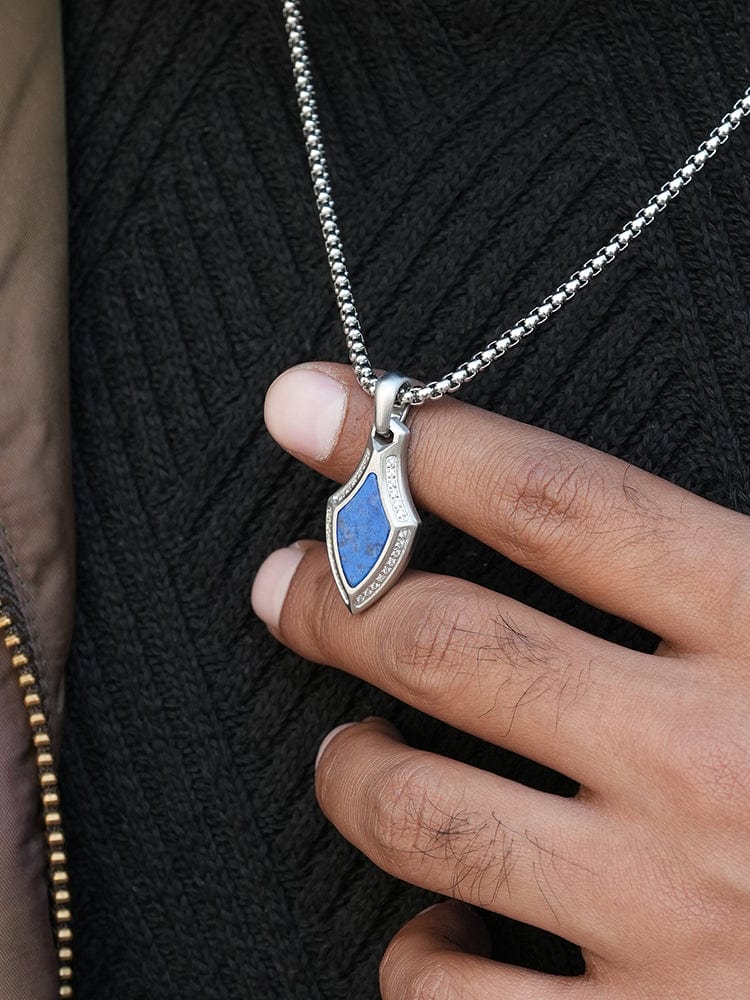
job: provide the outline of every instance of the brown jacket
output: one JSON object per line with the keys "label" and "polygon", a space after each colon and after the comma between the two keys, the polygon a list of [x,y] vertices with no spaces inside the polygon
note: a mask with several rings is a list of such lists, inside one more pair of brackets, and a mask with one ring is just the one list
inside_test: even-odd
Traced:
{"label": "brown jacket", "polygon": [[[61,734],[62,682],[72,623],[73,579],[73,510],[69,454],[66,269],[67,246],[64,111],[60,21],[57,0],[0,0],[0,603],[0,823],[0,996],[5,1000],[46,1000],[67,994],[65,978],[58,983],[57,936],[62,939],[64,967],[68,948],[66,874],[57,800],[56,769]],[[48,887],[49,873],[56,872],[57,901],[63,934],[54,934]],[[49,871],[48,838],[56,852]]]}

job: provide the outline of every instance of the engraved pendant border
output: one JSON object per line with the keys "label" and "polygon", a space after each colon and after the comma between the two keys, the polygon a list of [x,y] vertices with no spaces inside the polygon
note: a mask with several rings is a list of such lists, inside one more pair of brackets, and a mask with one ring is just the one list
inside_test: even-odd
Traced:
{"label": "engraved pendant border", "polygon": [[[359,614],[385,594],[395,583],[407,567],[421,521],[413,502],[408,484],[406,463],[409,428],[399,419],[392,417],[390,421],[391,441],[386,441],[377,435],[374,428],[362,458],[351,478],[329,497],[326,510],[326,541],[329,560],[336,585],[346,605],[353,614]],[[370,473],[376,473],[380,498],[389,526],[389,535],[379,558],[365,578],[355,588],[349,585],[344,573],[337,544],[337,523],[339,513],[360,487]]]}

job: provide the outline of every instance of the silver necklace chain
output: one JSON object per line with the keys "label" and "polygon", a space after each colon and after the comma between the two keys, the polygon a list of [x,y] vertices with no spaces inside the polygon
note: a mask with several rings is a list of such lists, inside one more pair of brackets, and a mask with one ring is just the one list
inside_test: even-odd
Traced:
{"label": "silver necklace chain", "polygon": [[[401,405],[416,406],[454,392],[489,366],[543,323],[618,256],[690,182],[750,113],[750,86],[698,147],[636,214],[604,245],[539,304],[474,355],[441,378],[423,385],[410,385],[403,388],[397,401]],[[284,0],[283,9],[299,109],[319,216],[330,270],[351,363],[360,385],[368,394],[373,395],[378,377],[371,364],[354,301],[336,216],[324,144],[319,120],[306,38],[298,0]]]}

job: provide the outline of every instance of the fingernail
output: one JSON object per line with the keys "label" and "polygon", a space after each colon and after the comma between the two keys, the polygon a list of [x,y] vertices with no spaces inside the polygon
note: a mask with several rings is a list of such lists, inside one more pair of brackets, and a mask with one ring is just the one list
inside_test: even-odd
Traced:
{"label": "fingernail", "polygon": [[349,722],[338,726],[333,729],[325,736],[320,745],[315,760],[315,768],[317,769],[320,760],[325,750],[335,736],[343,730],[357,724],[356,722]]}
{"label": "fingernail", "polygon": [[268,430],[277,442],[285,449],[318,461],[323,461],[328,458],[336,442],[343,419],[347,400],[347,391],[339,381],[313,368],[300,366],[286,371],[273,382],[265,397],[264,418]]}
{"label": "fingernail", "polygon": [[256,615],[270,628],[278,628],[282,609],[289,586],[299,563],[304,556],[304,549],[296,545],[277,550],[267,557],[258,570],[251,590],[251,605]]}

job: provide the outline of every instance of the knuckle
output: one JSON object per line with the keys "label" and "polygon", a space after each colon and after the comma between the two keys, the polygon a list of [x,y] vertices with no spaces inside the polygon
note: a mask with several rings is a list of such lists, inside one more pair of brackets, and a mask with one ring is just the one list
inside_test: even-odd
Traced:
{"label": "knuckle", "polygon": [[469,597],[454,593],[448,596],[443,588],[438,586],[431,592],[430,584],[420,581],[420,608],[408,619],[416,622],[413,629],[396,628],[390,634],[390,649],[386,661],[387,669],[394,674],[408,701],[427,707],[434,707],[456,694],[456,684],[466,677],[466,672],[458,670],[472,642],[471,623],[476,614]]}
{"label": "knuckle", "polygon": [[415,754],[398,761],[376,779],[368,809],[364,811],[362,838],[368,854],[380,867],[399,877],[414,883],[417,870],[433,871],[442,881],[438,890],[456,897],[492,901],[509,882],[515,861],[514,843],[501,822],[493,816],[492,822],[484,812],[467,808],[464,792],[445,779],[438,764]]}
{"label": "knuckle", "polygon": [[741,804],[744,812],[750,797],[750,737],[746,721],[724,717],[713,720],[710,726],[703,725],[695,727],[691,739],[684,740],[681,754],[687,774],[699,801],[703,801],[713,810],[717,805],[732,808]]}
{"label": "knuckle", "polygon": [[368,812],[369,828],[367,832],[377,853],[386,863],[386,867],[405,870],[415,854],[431,855],[452,815],[449,808],[444,809],[440,801],[440,779],[437,768],[429,757],[412,752],[400,757],[376,777],[371,792],[371,806]]}
{"label": "knuckle", "polygon": [[637,933],[642,934],[644,927],[650,927],[663,940],[664,930],[678,928],[682,944],[700,949],[707,946],[710,940],[720,936],[733,921],[733,899],[727,897],[722,876],[712,859],[708,859],[704,840],[691,846],[683,841],[665,839],[664,832],[651,830],[642,839],[640,845],[633,844],[633,856],[638,858],[641,870],[647,874],[643,885],[649,887],[648,903],[644,909],[642,889],[634,913],[641,907]]}
{"label": "knuckle", "polygon": [[[736,906],[747,908],[747,880],[738,894],[737,871],[750,871],[750,841],[747,836],[748,806],[750,799],[750,733],[739,711],[720,704],[707,707],[705,698],[698,698],[699,704],[660,726],[643,745],[647,752],[642,763],[652,782],[657,773],[661,795],[654,799],[653,823],[644,827],[640,847],[634,848],[644,870],[650,873],[646,883],[659,889],[651,895],[652,917],[661,928],[679,926],[684,943],[693,941],[698,948],[707,947],[709,941],[719,938],[737,919]],[[727,893],[727,885],[733,885],[732,894]]]}
{"label": "knuckle", "polygon": [[408,755],[389,765],[387,769],[377,776],[372,789],[371,830],[373,840],[379,850],[390,855],[412,850],[421,835],[422,822],[430,795],[429,789],[431,782],[426,763],[415,760],[414,755]]}
{"label": "knuckle", "polygon": [[674,527],[648,494],[641,489],[633,475],[634,467],[625,462],[612,467],[588,455],[589,449],[574,443],[545,442],[534,446],[515,460],[503,459],[509,472],[494,481],[501,484],[490,504],[491,514],[510,543],[526,557],[564,556],[570,548],[577,548],[594,534],[608,533],[612,536],[611,545],[619,548],[637,545],[640,550],[646,540],[652,545],[654,559],[658,558]]}
{"label": "knuckle", "polygon": [[571,530],[603,512],[605,505],[601,479],[572,446],[544,444],[528,451],[511,471],[498,498],[499,512],[505,531],[518,548],[535,552],[550,545],[568,541],[572,538]]}
{"label": "knuckle", "polygon": [[700,706],[700,715],[691,719],[686,726],[684,715],[671,727],[662,753],[666,756],[667,776],[674,795],[693,812],[706,813],[716,819],[718,809],[725,823],[743,825],[747,823],[746,810],[750,795],[750,730],[745,719],[737,709],[730,707],[723,703],[709,710],[704,703]]}

